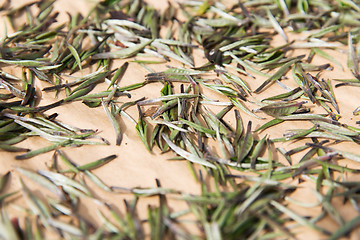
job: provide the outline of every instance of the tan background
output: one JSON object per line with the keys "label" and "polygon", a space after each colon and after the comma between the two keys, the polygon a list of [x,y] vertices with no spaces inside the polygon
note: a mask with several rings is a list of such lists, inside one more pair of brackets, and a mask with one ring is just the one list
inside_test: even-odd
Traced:
{"label": "tan background", "polygon": [[[115,133],[102,107],[91,109],[79,102],[75,102],[46,112],[48,115],[55,112],[59,113],[58,119],[67,124],[81,128],[98,129],[101,136],[112,142],[110,146],[84,146],[77,148],[64,148],[63,150],[71,160],[80,165],[113,154],[118,154],[117,159],[93,172],[110,186],[133,187],[155,187],[155,178],[159,179],[163,187],[171,188],[189,193],[199,193],[200,189],[190,172],[187,165],[184,161],[167,161],[173,154],[161,154],[156,150],[152,155],[147,151],[135,132],[135,126],[125,118],[120,118],[121,127],[124,134],[121,146],[115,146]],[[13,175],[9,189],[19,189],[18,175],[13,169],[17,166],[32,169],[46,169],[51,163],[52,152],[28,160],[20,161],[14,160],[15,153],[0,152],[1,169],[0,173],[4,174],[10,169]],[[355,126],[355,121],[360,119],[352,115],[352,111],[360,105],[358,90],[356,87],[342,87],[334,90],[341,110],[341,122]],[[95,2],[80,0],[57,0],[56,7],[60,13],[59,20],[67,20],[66,12],[74,13],[79,12],[86,13]],[[135,63],[130,63],[127,71],[119,86],[123,86],[143,81],[145,76],[148,72]],[[108,193],[88,182],[93,188],[94,193],[107,202],[121,209],[123,207],[122,198],[132,199],[130,195]],[[299,183],[300,189],[290,196],[302,202],[317,202],[310,189],[315,187],[309,182]],[[261,133],[260,138],[266,133],[273,138],[281,137],[285,129],[309,128],[311,124],[290,122]],[[152,83],[138,90],[132,92],[132,101],[146,95],[149,98],[158,97],[162,84]],[[325,71],[320,75],[324,78],[353,78],[349,70],[343,71],[336,65],[331,65],[335,67],[334,71]],[[48,145],[48,141],[38,138],[31,138],[20,145],[33,149]],[[260,100],[266,97],[275,95],[284,91],[279,86],[274,85],[259,95],[254,94],[254,97]],[[350,220],[356,215],[351,206],[342,206],[341,202],[336,203],[345,220]],[[87,201],[83,210],[95,223],[97,216],[93,208],[97,206],[92,201]],[[317,233],[299,228],[298,233],[299,239],[320,239]],[[145,211],[147,204],[155,204],[157,200],[153,197],[140,201],[139,205],[140,215],[146,217]],[[294,211],[306,215],[317,215],[321,209],[307,209],[296,206],[290,206]],[[346,53],[332,50],[326,51],[333,55],[346,69]],[[351,151],[360,153],[358,146],[352,142],[335,146]],[[252,119],[254,129],[269,120],[255,120],[241,112],[244,123]],[[332,231],[338,226],[330,219],[320,221],[321,226]],[[54,102],[53,93],[43,93],[40,105]],[[165,0],[154,0],[150,2],[158,9],[163,10],[167,5]],[[258,77],[254,80],[246,80],[253,90],[261,84],[263,79]],[[183,202],[173,200],[170,205],[177,211],[186,208]],[[46,196],[46,191],[37,185],[33,185],[29,180],[28,185],[42,196]],[[301,141],[297,143],[286,143],[278,145],[288,150],[305,142]],[[360,168],[360,164],[350,161],[341,161],[342,164],[355,168]],[[21,77],[21,68],[9,68],[10,73]],[[196,57],[196,66],[200,66],[204,60],[200,51]],[[328,61],[316,56],[313,61],[314,64],[328,63]],[[137,120],[137,108],[130,108],[127,112]],[[166,70],[165,66],[155,65],[149,65],[156,71]],[[360,176],[348,175],[346,180],[360,181]],[[20,211],[9,208],[10,214],[14,216],[21,216]],[[282,82],[294,88],[295,84],[291,78]],[[37,85],[40,90],[49,85],[44,82],[37,81]],[[230,124],[234,123],[233,113],[229,113],[226,118]],[[281,38],[274,38],[274,45],[280,45],[284,43]],[[211,93],[210,97],[225,101],[227,101],[219,95]],[[121,66],[124,61],[116,61],[112,68]],[[295,56],[308,51],[299,50],[291,53]],[[290,33],[288,38],[298,40],[299,36]],[[23,3],[25,1],[13,1],[14,5]],[[170,66],[180,66],[175,62],[170,62]],[[353,234],[352,239],[360,239],[357,234]],[[249,109],[253,109],[257,106],[249,104]],[[281,156],[275,156],[281,161],[285,163]],[[297,184],[297,180],[285,180]],[[20,198],[16,204],[24,204]],[[130,101],[123,97],[119,100]],[[76,73],[79,77],[82,73]]]}

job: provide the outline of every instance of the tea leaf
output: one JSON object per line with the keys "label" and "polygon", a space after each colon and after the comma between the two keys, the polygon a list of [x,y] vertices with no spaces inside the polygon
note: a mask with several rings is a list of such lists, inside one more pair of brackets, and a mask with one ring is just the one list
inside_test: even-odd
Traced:
{"label": "tea leaf", "polygon": [[150,153],[151,151],[151,150],[148,143],[147,130],[147,124],[143,119],[143,117],[139,106],[138,104],[139,118],[139,119],[135,127],[137,132],[137,133],[144,144],[146,148]]}
{"label": "tea leaf", "polygon": [[209,129],[200,125],[184,119],[180,118],[179,119],[180,121],[189,126],[201,132],[206,133],[211,135],[215,135],[216,133],[217,132],[211,129]]}
{"label": "tea leaf", "polygon": [[247,130],[245,134],[239,141],[239,150],[237,156],[237,162],[238,164],[242,162],[244,159],[249,153],[252,148],[254,140],[251,132],[251,127],[252,123],[250,120],[248,123]]}
{"label": "tea leaf", "polygon": [[52,218],[47,219],[47,220],[49,224],[50,225],[55,228],[68,233],[79,237],[83,237],[84,235],[80,229],[71,224],[68,224]]}
{"label": "tea leaf", "polygon": [[107,89],[108,90],[109,90],[111,86],[116,85],[118,81],[120,81],[124,75],[128,67],[129,63],[127,62],[125,62],[115,73]]}
{"label": "tea leaf", "polygon": [[64,187],[68,186],[76,188],[80,190],[86,194],[90,196],[91,196],[90,191],[84,186],[76,181],[69,178],[61,174],[47,171],[43,170],[38,170],[38,173],[47,178],[51,181],[55,183],[56,185]]}
{"label": "tea leaf", "polygon": [[272,205],[276,208],[281,211],[288,216],[292,218],[300,224],[304,226],[308,227],[315,230],[319,231],[324,234],[328,235],[331,234],[327,231],[317,226],[310,221],[309,221],[295,213],[284,206],[275,201],[271,200],[270,203]]}
{"label": "tea leaf", "polygon": [[150,39],[152,40],[143,41],[142,43],[134,45],[134,46],[122,49],[114,52],[100,53],[96,54],[92,56],[92,59],[112,59],[116,58],[120,59],[127,58],[131,57],[135,55],[140,51],[142,50],[152,42],[154,40]]}
{"label": "tea leaf", "polygon": [[304,57],[304,55],[300,56],[299,56],[293,60],[290,61],[284,64],[276,73],[266,80],[265,80],[263,84],[262,84],[253,92],[258,93],[261,91],[269,84],[275,81],[280,79],[291,66],[292,65],[297,62],[301,60],[300,59]]}
{"label": "tea leaf", "polygon": [[353,229],[358,226],[360,220],[360,216],[359,215],[355,217],[354,218],[347,222],[332,234],[329,239],[333,240],[338,239],[343,236],[347,234]]}
{"label": "tea leaf", "polygon": [[255,130],[255,132],[261,131],[273,126],[283,122],[286,120],[278,119],[274,119],[272,120],[271,120],[268,122],[264,124]]}
{"label": "tea leaf", "polygon": [[0,59],[0,63],[4,63],[12,65],[17,65],[27,67],[41,67],[45,65],[52,65],[48,62],[43,61],[29,60],[10,60]]}
{"label": "tea leaf", "polygon": [[68,140],[64,140],[66,141],[59,142],[45,147],[30,151],[26,153],[21,155],[18,155],[14,158],[17,160],[22,160],[26,159],[31,158],[40,154],[42,154],[50,151],[55,150],[59,148],[67,145],[71,143],[72,142]]}
{"label": "tea leaf", "polygon": [[87,170],[84,170],[85,175],[90,179],[99,187],[104,190],[108,192],[112,192],[112,190],[95,175],[91,172]]}
{"label": "tea leaf", "polygon": [[267,9],[267,15],[270,21],[274,28],[283,38],[287,43],[288,41],[288,39],[284,31],[280,25],[276,20],[275,17],[274,17],[269,9]]}
{"label": "tea leaf", "polygon": [[256,145],[250,158],[251,166],[252,169],[256,169],[255,168],[256,161],[260,154],[263,148],[266,141],[266,137],[268,136],[264,136]]}
{"label": "tea leaf", "polygon": [[269,104],[264,106],[259,109],[260,110],[271,116],[278,118],[280,116],[286,116],[291,114],[297,111],[302,105],[303,104],[307,102],[287,102],[285,103],[275,103]]}
{"label": "tea leaf", "polygon": [[102,166],[108,163],[113,160],[118,156],[116,155],[110,155],[106,157],[105,157],[89,163],[82,165],[77,167],[78,170],[83,171],[88,171],[93,170]]}
{"label": "tea leaf", "polygon": [[76,49],[75,48],[75,47],[68,43],[68,47],[75,59],[78,67],[79,67],[80,71],[82,71],[81,60],[79,55]]}
{"label": "tea leaf", "polygon": [[46,178],[41,175],[37,174],[38,173],[22,168],[19,167],[15,168],[17,172],[27,177],[38,184],[46,188],[57,196],[64,201],[65,197],[63,193],[59,188]]}
{"label": "tea leaf", "polygon": [[249,115],[259,119],[263,119],[262,118],[256,115],[245,107],[239,100],[232,97],[229,98],[233,105],[235,106]]}
{"label": "tea leaf", "polygon": [[122,138],[122,133],[120,127],[120,126],[117,121],[115,117],[110,111],[103,100],[101,100],[102,105],[107,115],[110,120],[111,124],[112,124],[116,134],[116,145],[120,146]]}
{"label": "tea leaf", "polygon": [[184,150],[172,143],[172,141],[163,133],[162,132],[162,137],[173,151],[179,155],[194,163],[197,163],[211,168],[215,168],[217,167],[213,164],[209,162],[204,159],[200,158],[199,157],[188,152]]}

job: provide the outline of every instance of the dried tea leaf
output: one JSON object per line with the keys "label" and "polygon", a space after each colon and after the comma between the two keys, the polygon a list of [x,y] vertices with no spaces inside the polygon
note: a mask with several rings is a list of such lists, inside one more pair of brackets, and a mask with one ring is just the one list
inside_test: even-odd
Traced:
{"label": "dried tea leaf", "polygon": [[273,119],[262,125],[254,131],[256,132],[261,131],[273,126],[283,122],[286,120],[279,119],[275,119],[277,118]]}
{"label": "dried tea leaf", "polygon": [[60,188],[59,188],[53,183],[49,180],[43,176],[35,172],[22,168],[18,167],[17,166],[16,171],[23,175],[27,177],[38,184],[46,188],[60,198],[60,199],[65,200],[65,197],[63,193]]}
{"label": "dried tea leaf", "polygon": [[212,168],[216,169],[216,166],[208,161],[195,155],[188,152],[175,145],[164,133],[162,133],[162,137],[173,151],[179,155],[190,161],[194,163],[198,163],[198,164]]}
{"label": "dried tea leaf", "polygon": [[302,105],[302,104],[307,103],[304,101],[302,102],[288,102],[272,103],[264,106],[259,109],[267,114],[276,118],[280,117],[281,116],[286,116],[291,114],[297,111]]}
{"label": "dried tea leaf", "polygon": [[137,54],[138,52],[142,50],[147,46],[152,43],[153,40],[152,39],[145,41],[145,39],[142,43],[134,45],[134,46],[122,49],[114,52],[100,53],[96,54],[92,56],[92,59],[116,59],[114,58],[119,59],[128,58],[133,56]]}
{"label": "dried tea leaf", "polygon": [[283,65],[276,73],[266,80],[265,80],[263,84],[262,84],[253,92],[257,93],[261,92],[267,85],[275,81],[280,79],[288,70],[290,67],[304,57],[304,55],[301,55],[290,61],[284,64]]}
{"label": "dried tea leaf", "polygon": [[282,37],[286,42],[288,42],[288,38],[287,38],[286,34],[280,25],[272,14],[270,10],[269,9],[265,9],[267,10],[267,15],[271,23],[274,28]]}
{"label": "dried tea leaf", "polygon": [[256,115],[244,106],[238,99],[231,97],[229,97],[229,98],[233,105],[243,111],[249,115],[259,119],[263,119],[262,118]]}
{"label": "dried tea leaf", "polygon": [[252,149],[254,141],[251,131],[252,122],[250,121],[249,121],[247,126],[247,130],[244,136],[243,137],[239,139],[239,149],[237,152],[237,162],[238,164],[242,162]]}

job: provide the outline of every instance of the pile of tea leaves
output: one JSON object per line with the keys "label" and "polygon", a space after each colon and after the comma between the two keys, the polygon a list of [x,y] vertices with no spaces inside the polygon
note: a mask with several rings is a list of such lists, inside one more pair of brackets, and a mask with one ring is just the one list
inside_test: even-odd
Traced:
{"label": "pile of tea leaves", "polygon": [[[353,149],[359,149],[360,129],[356,120],[360,107],[355,107],[350,117],[342,112],[348,102],[336,96],[337,90],[348,89],[351,101],[356,103],[359,94],[351,96],[360,85],[359,61],[360,57],[360,1],[345,0],[327,1],[322,0],[184,1],[168,1],[166,11],[159,11],[143,0],[101,0],[86,14],[69,14],[67,22],[60,22],[55,8],[56,0],[41,0],[14,6],[7,0],[0,7],[1,14],[6,18],[7,30],[2,33],[0,55],[0,150],[14,153],[14,158],[0,161],[24,161],[51,152],[52,158],[47,170],[32,168],[16,167],[1,175],[0,186],[1,196],[0,238],[8,239],[108,239],[297,239],[302,231],[311,232],[315,236],[332,239],[359,235],[358,227],[360,223],[359,192],[360,183],[356,177],[360,170],[360,155]],[[59,120],[56,109],[82,102],[88,111],[103,110],[114,129],[114,143],[120,146],[126,131],[135,130],[144,145],[137,147],[158,156],[165,153],[173,161],[180,161],[188,165],[201,194],[186,193],[174,188],[164,188],[157,178],[155,188],[132,188],[105,182],[94,173],[99,168],[106,168],[120,157],[128,161],[121,153],[104,153],[104,157],[81,165],[65,152],[70,148],[81,148],[87,145],[109,145],[113,143],[101,136],[101,123],[97,129],[83,129]],[[100,198],[103,191],[126,196],[124,211]],[[134,78],[129,86],[120,82],[132,66],[149,72],[141,79]],[[310,184],[311,194],[317,202],[310,202],[293,198],[303,182]],[[85,201],[96,203],[98,220],[87,219],[81,210]],[[138,212],[138,202],[156,197],[158,204],[149,204],[145,218]],[[47,146],[31,149],[22,146],[23,141],[36,141],[41,138]],[[174,211],[172,200],[184,203],[188,207],[181,211]],[[10,176],[20,183],[20,189],[8,188]],[[315,215],[305,215],[297,209],[317,209]],[[32,189],[31,184],[47,190],[46,196]],[[160,86],[156,97],[146,88]],[[17,199],[23,197],[27,205],[16,204]],[[132,99],[133,92],[144,94],[140,98]],[[347,78],[331,76],[335,70]],[[346,208],[352,215],[345,215],[341,208]],[[17,217],[13,212],[21,212],[25,217]],[[89,181],[98,186],[91,190]],[[332,222],[329,229],[323,221]],[[52,96],[45,101],[41,95]],[[137,111],[138,116],[132,116],[133,109]],[[338,56],[346,56],[343,63]],[[128,127],[123,129],[120,121]]]}

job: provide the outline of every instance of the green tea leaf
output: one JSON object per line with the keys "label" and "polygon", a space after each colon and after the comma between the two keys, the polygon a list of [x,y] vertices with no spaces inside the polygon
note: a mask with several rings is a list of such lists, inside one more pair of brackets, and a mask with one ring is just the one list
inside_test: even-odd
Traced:
{"label": "green tea leaf", "polygon": [[280,116],[284,116],[289,115],[297,111],[302,105],[303,104],[307,102],[287,102],[283,103],[281,102],[279,103],[275,103],[269,104],[264,106],[259,109],[260,110],[271,116],[277,118]]}
{"label": "green tea leaf", "polygon": [[206,166],[212,168],[216,169],[216,166],[208,161],[186,151],[177,146],[163,133],[162,132],[162,137],[172,150],[179,155],[190,161],[194,163],[198,163],[198,164]]}

